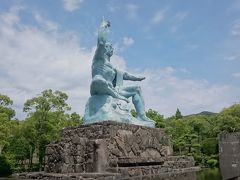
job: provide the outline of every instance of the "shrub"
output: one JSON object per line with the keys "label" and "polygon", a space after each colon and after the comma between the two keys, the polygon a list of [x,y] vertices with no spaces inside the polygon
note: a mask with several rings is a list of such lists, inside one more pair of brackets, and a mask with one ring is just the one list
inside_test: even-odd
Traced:
{"label": "shrub", "polygon": [[211,168],[217,167],[218,163],[218,160],[214,159],[209,159],[207,162],[208,166]]}
{"label": "shrub", "polygon": [[7,176],[12,174],[12,171],[10,163],[8,162],[5,156],[1,155],[0,156],[0,176]]}

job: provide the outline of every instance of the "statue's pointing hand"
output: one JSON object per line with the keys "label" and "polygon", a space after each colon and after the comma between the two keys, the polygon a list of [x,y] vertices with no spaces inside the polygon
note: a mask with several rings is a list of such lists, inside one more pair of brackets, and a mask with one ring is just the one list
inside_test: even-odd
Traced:
{"label": "statue's pointing hand", "polygon": [[106,19],[103,19],[100,26],[101,28],[105,28],[105,29],[109,27],[110,27],[110,22],[105,20]]}
{"label": "statue's pointing hand", "polygon": [[147,78],[145,77],[138,77],[138,81],[142,81],[143,80]]}

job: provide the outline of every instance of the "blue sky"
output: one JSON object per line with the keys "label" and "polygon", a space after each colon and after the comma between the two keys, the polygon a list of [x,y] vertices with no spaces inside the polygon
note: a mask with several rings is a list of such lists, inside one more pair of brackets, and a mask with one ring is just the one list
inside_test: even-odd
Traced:
{"label": "blue sky", "polygon": [[69,96],[69,104],[73,107],[73,111],[83,114],[85,104],[89,95],[90,71],[91,60],[96,44],[96,34],[102,15],[111,22],[109,38],[115,48],[115,54],[112,59],[114,64],[125,70],[146,76],[146,81],[141,83],[146,101],[146,108],[155,109],[166,116],[174,114],[177,107],[185,114],[196,113],[205,110],[218,112],[224,107],[240,101],[240,0],[205,0],[201,1],[193,0],[180,1],[174,0],[154,0],[150,1],[128,0],[123,1],[111,0],[55,0],[0,0],[0,92],[8,95],[14,100],[14,106],[17,110],[17,117],[24,117],[22,110],[23,103],[28,99],[38,94],[43,90],[48,88],[57,89],[67,92]]}

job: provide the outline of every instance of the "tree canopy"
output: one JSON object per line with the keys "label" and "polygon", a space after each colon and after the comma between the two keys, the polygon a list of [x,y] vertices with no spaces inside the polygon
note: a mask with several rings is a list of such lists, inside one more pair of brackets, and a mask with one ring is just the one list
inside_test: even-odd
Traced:
{"label": "tree canopy", "polygon": [[[65,127],[72,126],[76,126],[82,123],[82,119],[80,115],[75,112],[69,113],[70,107],[67,102],[68,97],[66,93],[59,91],[54,91],[50,89],[49,90],[45,90],[40,94],[35,97],[28,99],[24,104],[23,111],[27,113],[27,118],[21,121],[11,119],[15,116],[15,111],[11,107],[13,101],[8,97],[4,95],[0,95],[0,146],[3,151],[4,157],[14,170],[15,171],[23,171],[20,169],[24,168],[23,164],[26,164],[26,160],[29,159],[28,163],[29,169],[37,168],[42,169],[42,165],[44,161],[45,151],[46,145],[53,141],[56,141],[59,137],[61,129]],[[37,162],[32,163],[33,156],[37,156]],[[33,163],[38,163],[37,167],[33,167]]]}
{"label": "tree canopy", "polygon": [[[4,171],[8,173],[36,170],[42,170],[42,165],[44,161],[45,151],[46,145],[59,139],[60,131],[63,127],[76,126],[82,123],[82,119],[80,115],[75,112],[70,112],[71,107],[67,102],[68,98],[67,94],[61,91],[54,91],[49,89],[43,91],[38,95],[27,100],[24,104],[23,111],[27,113],[27,117],[21,121],[13,118],[15,117],[15,111],[13,107],[13,101],[6,95],[0,94],[0,172]],[[175,114],[167,119],[156,110],[150,109],[146,112],[147,117],[154,120],[157,128],[163,128],[171,138],[175,155],[192,155],[198,165],[210,167],[218,166],[218,141],[217,137],[219,132],[233,132],[240,131],[240,104],[235,104],[226,108],[218,113],[204,112],[187,116],[183,116],[178,108]],[[132,109],[131,114],[136,117],[136,112]]]}

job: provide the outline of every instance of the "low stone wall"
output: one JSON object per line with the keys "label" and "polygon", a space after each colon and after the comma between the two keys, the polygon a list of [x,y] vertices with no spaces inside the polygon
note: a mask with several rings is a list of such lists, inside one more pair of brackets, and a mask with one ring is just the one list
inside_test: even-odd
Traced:
{"label": "low stone wall", "polygon": [[34,179],[51,180],[117,180],[121,178],[120,174],[108,173],[66,173],[52,173],[38,172],[35,172],[31,173],[26,173],[16,174],[12,177],[15,178],[18,180],[25,179]]}
{"label": "low stone wall", "polygon": [[15,174],[14,178],[19,179],[17,180],[24,179],[34,179],[55,180],[195,180],[197,179],[195,171],[199,171],[198,167],[187,168],[183,169],[174,169],[170,171],[165,169],[165,173],[161,168],[162,167],[152,166],[148,166],[150,167],[130,168],[120,168],[118,173],[66,173],[47,173],[43,172],[27,173]]}

